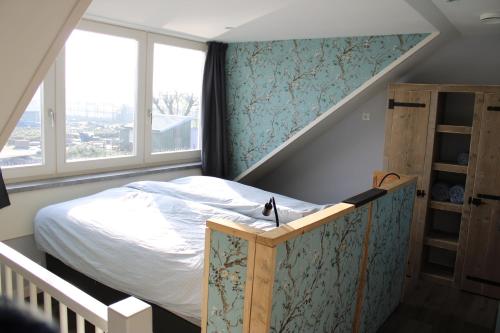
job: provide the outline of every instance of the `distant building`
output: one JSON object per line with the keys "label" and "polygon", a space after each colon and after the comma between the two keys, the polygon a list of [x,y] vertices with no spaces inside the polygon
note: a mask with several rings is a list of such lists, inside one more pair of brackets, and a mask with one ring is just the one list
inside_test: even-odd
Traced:
{"label": "distant building", "polygon": [[17,126],[20,127],[40,127],[41,125],[41,113],[39,109],[35,110],[31,109],[26,109],[22,116],[18,122]]}
{"label": "distant building", "polygon": [[[198,129],[191,126],[191,122],[197,118],[190,116],[167,115],[161,114],[155,114],[152,123],[152,152],[188,150],[196,149],[198,145],[197,140],[198,136],[197,133]],[[132,125],[127,125],[124,127],[125,131],[120,132],[120,144],[124,146],[132,143],[133,137],[133,129]]]}

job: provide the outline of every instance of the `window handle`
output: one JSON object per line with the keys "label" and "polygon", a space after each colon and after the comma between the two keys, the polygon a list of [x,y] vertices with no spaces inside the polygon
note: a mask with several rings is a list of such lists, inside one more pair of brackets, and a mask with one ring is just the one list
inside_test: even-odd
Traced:
{"label": "window handle", "polygon": [[149,119],[150,119],[150,123],[152,124],[153,117],[152,113],[152,109],[150,107],[147,111]]}
{"label": "window handle", "polygon": [[50,117],[51,127],[54,128],[55,126],[55,113],[53,109],[51,108],[49,108],[48,111],[49,119]]}

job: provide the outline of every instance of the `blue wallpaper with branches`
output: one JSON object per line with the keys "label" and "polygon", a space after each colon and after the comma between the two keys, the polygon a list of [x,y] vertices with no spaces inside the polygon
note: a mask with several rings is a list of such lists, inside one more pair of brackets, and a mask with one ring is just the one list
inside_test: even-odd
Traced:
{"label": "blue wallpaper with branches", "polygon": [[235,177],[250,167],[341,100],[425,38],[426,34],[376,36],[260,42],[233,43],[229,45],[226,57],[227,90],[228,102],[228,125],[229,149],[231,176]]}

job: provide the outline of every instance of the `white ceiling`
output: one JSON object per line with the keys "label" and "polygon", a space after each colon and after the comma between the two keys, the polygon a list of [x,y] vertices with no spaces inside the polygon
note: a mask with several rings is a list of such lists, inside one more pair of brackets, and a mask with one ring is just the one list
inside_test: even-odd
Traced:
{"label": "white ceiling", "polygon": [[275,40],[307,38],[335,37],[430,32],[436,29],[403,0],[238,0],[94,0],[86,14],[88,18],[142,28],[148,30],[181,36],[199,40],[217,40],[226,42]]}
{"label": "white ceiling", "polygon": [[489,34],[500,34],[500,24],[485,24],[479,21],[479,17],[482,13],[489,12],[495,12],[500,14],[500,0],[457,0],[453,1],[441,0],[432,0],[435,5],[440,9],[447,18],[461,33],[466,35]]}

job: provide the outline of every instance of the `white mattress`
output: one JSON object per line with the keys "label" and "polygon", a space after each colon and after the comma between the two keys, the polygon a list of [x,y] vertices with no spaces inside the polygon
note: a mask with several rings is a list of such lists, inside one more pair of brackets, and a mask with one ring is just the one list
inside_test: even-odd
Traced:
{"label": "white mattress", "polygon": [[212,217],[223,218],[268,230],[274,227],[273,215],[266,217],[261,215],[263,205],[271,195],[275,196],[281,221],[285,223],[323,208],[319,206],[278,195],[237,183],[210,177],[194,176],[167,182],[138,182],[111,189],[86,197],[49,206],[40,210],[35,218],[34,235],[39,248],[57,258],[69,266],[102,283],[116,289],[149,301],[188,319],[200,319],[205,221]]}

